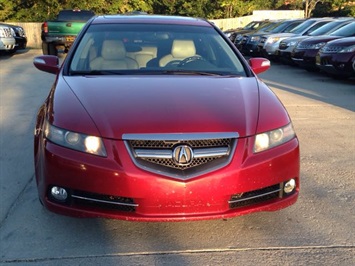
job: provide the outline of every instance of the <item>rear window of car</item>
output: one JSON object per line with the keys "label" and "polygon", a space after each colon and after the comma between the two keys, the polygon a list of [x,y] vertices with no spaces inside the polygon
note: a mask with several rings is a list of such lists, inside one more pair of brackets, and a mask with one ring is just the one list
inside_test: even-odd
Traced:
{"label": "rear window of car", "polygon": [[[88,28],[74,52],[69,69],[71,74],[90,73],[99,73],[103,74],[105,70],[117,70],[117,73],[132,74],[138,73],[142,74],[159,73],[166,70],[184,70],[204,72],[213,74],[246,76],[243,65],[237,55],[225,40],[213,27],[180,25],[131,23],[121,24],[93,24]],[[138,63],[138,69],[135,63],[130,58]],[[115,67],[120,64],[123,67]],[[114,63],[117,58],[117,65]]]}
{"label": "rear window of car", "polygon": [[60,11],[57,17],[57,20],[60,21],[76,21],[85,22],[87,21],[95,15],[94,12],[87,10],[63,10],[61,11]]}

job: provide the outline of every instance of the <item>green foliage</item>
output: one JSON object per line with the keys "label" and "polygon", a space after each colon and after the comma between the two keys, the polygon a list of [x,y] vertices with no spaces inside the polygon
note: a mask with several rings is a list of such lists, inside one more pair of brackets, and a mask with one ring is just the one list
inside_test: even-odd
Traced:
{"label": "green foliage", "polygon": [[[0,21],[39,22],[50,19],[54,19],[60,10],[77,8],[93,10],[97,14],[121,14],[136,10],[144,11],[153,14],[180,15],[186,16],[203,17],[210,19],[228,18],[242,16],[251,14],[253,10],[284,9],[301,9],[303,0],[206,0],[90,0],[92,1],[84,0],[0,0]],[[315,3],[320,1],[324,3],[329,2],[329,7],[325,12],[332,12],[337,11],[347,16],[354,16],[354,6],[348,6],[349,0],[306,0],[306,2]],[[307,6],[313,10],[313,6]]]}

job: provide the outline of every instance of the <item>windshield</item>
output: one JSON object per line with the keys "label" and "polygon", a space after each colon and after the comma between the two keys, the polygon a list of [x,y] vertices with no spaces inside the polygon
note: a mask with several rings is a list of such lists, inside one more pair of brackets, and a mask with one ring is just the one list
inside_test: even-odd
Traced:
{"label": "windshield", "polygon": [[317,36],[326,34],[333,31],[334,29],[339,27],[341,25],[345,25],[346,22],[342,21],[334,21],[324,25],[316,30],[309,34],[309,36]]}
{"label": "windshield", "polygon": [[296,34],[300,34],[302,33],[312,25],[316,22],[313,20],[308,20],[304,22],[299,25],[289,32]]}
{"label": "windshield", "polygon": [[355,36],[355,22],[353,22],[335,31],[328,35],[335,36],[341,36],[348,37]]}
{"label": "windshield", "polygon": [[211,27],[179,25],[145,24],[98,24],[90,26],[81,40],[71,60],[69,71],[69,75],[82,75],[143,74],[192,74],[231,75],[246,76],[243,66],[236,54],[215,29]]}

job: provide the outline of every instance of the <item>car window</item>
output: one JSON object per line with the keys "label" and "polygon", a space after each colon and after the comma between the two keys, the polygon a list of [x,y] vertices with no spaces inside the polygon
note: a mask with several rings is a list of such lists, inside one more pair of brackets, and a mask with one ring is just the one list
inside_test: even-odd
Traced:
{"label": "car window", "polygon": [[308,29],[303,35],[308,35],[314,31],[331,22],[327,21],[323,21],[318,23],[317,23]]}
{"label": "car window", "polygon": [[335,31],[330,34],[332,36],[341,36],[348,37],[355,36],[355,22],[353,22]]}
{"label": "car window", "polygon": [[196,71],[222,75],[239,75],[246,76],[243,66],[238,57],[221,35],[213,27],[192,26],[145,24],[115,24],[103,25],[98,24],[90,26],[83,36],[78,46],[74,52],[69,69],[71,74],[86,73],[110,73],[105,71],[115,70],[117,74],[133,74],[138,73],[142,74],[163,73],[163,71]]}
{"label": "car window", "polygon": [[315,20],[309,19],[311,20],[307,20],[300,24],[292,30],[289,32],[296,34],[301,34],[313,25],[319,24],[319,26],[323,25],[330,21],[326,21],[322,22],[322,24],[317,23],[317,20]]}
{"label": "car window", "polygon": [[343,21],[334,21],[329,23],[328,23],[320,27],[316,30],[309,34],[309,36],[317,36],[325,34],[332,31],[332,29],[336,28],[337,27],[342,24],[347,23]]}

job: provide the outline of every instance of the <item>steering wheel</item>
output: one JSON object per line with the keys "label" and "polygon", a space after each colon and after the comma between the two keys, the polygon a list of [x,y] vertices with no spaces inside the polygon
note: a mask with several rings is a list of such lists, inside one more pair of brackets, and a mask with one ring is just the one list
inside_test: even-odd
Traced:
{"label": "steering wheel", "polygon": [[169,62],[164,66],[169,68],[170,67],[174,67],[175,65],[175,67],[180,65],[181,61],[179,60],[174,60]]}
{"label": "steering wheel", "polygon": [[197,55],[189,57],[188,57],[184,59],[179,62],[178,67],[182,67],[192,62],[198,61],[209,62],[201,56]]}

